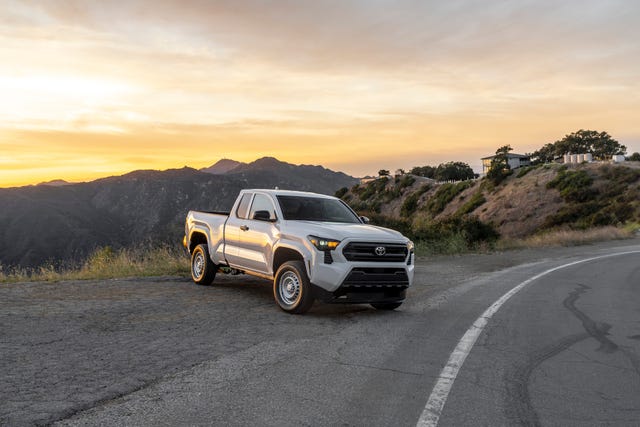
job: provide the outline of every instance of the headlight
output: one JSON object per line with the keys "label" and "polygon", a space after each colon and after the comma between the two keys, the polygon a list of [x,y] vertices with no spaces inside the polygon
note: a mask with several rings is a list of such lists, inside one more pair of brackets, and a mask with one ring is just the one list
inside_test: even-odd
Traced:
{"label": "headlight", "polygon": [[338,240],[323,238],[315,236],[308,236],[309,241],[319,250],[321,251],[334,250],[339,245],[340,241]]}
{"label": "headlight", "polygon": [[410,253],[413,252],[414,252],[414,244],[413,242],[409,240],[407,243],[407,248]]}

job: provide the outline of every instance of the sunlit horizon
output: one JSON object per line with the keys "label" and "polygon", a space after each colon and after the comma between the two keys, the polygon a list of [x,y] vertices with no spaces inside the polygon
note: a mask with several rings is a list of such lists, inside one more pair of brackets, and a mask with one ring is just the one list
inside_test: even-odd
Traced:
{"label": "sunlit horizon", "polygon": [[320,165],[358,177],[376,174],[379,169],[403,169],[460,160],[481,171],[481,159],[507,143],[518,153],[528,153],[580,129],[604,130],[633,152],[640,151],[640,81],[640,28],[635,22],[640,13],[640,4],[626,1],[451,2],[365,1],[284,3],[252,1],[214,2],[136,0],[131,2],[9,1],[0,12],[0,187],[27,185],[58,179],[81,182],[142,169],[203,168],[225,157],[247,163],[267,155],[289,163]]}

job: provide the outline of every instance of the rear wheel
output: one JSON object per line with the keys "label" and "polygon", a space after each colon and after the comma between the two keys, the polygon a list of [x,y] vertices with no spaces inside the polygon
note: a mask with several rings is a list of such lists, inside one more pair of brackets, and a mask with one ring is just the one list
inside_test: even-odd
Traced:
{"label": "rear wheel", "polygon": [[281,309],[292,314],[301,314],[307,312],[311,307],[314,301],[311,285],[302,261],[289,261],[282,264],[278,270],[274,279],[273,290],[275,300]]}
{"label": "rear wheel", "polygon": [[394,303],[372,303],[371,306],[378,310],[393,310],[401,306],[403,302],[396,302]]}
{"label": "rear wheel", "polygon": [[217,267],[210,259],[208,249],[206,244],[199,244],[193,250],[191,258],[191,273],[193,281],[197,284],[202,285],[210,285],[213,281],[216,275]]}

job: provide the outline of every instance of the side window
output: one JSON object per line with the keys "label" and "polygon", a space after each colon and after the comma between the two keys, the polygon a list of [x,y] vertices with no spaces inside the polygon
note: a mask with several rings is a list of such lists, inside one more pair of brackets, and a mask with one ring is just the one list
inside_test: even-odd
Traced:
{"label": "side window", "polygon": [[247,216],[249,205],[251,198],[252,194],[250,193],[245,193],[242,197],[238,205],[236,212],[237,217],[243,219],[247,219]]}
{"label": "side window", "polygon": [[259,211],[265,211],[269,213],[269,219],[274,220],[276,219],[275,210],[273,204],[268,196],[261,194],[256,194],[252,204],[249,216],[249,219],[253,219],[256,212]]}

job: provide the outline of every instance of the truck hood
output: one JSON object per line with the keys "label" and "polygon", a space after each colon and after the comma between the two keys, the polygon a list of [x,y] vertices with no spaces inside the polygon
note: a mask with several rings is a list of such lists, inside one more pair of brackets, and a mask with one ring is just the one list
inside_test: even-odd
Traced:
{"label": "truck hood", "polygon": [[373,242],[380,241],[392,241],[405,242],[409,239],[404,237],[401,233],[387,228],[364,224],[335,223],[327,222],[303,221],[291,221],[286,224],[288,229],[298,235],[313,235],[320,237],[339,240],[350,239]]}

